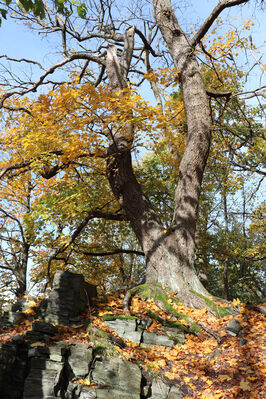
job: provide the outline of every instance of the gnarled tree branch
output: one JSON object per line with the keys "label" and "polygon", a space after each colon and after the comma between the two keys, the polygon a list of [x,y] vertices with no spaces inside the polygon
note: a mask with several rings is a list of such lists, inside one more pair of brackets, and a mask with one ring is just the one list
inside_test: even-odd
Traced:
{"label": "gnarled tree branch", "polygon": [[246,3],[250,0],[220,0],[219,2],[208,17],[203,23],[202,25],[198,31],[191,40],[190,42],[193,47],[195,47],[205,35],[208,31],[216,19],[224,9],[245,3]]}

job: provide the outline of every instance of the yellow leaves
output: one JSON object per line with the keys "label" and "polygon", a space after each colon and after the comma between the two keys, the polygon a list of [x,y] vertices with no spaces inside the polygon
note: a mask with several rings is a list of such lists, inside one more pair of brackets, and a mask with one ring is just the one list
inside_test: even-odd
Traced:
{"label": "yellow leaves", "polygon": [[158,358],[160,359],[154,361],[151,363],[151,367],[155,370],[160,370],[165,367],[166,367],[166,363],[167,364],[165,359],[161,358]]}
{"label": "yellow leaves", "polygon": [[91,386],[91,381],[87,378],[83,379],[72,380],[79,384],[86,386]]}
{"label": "yellow leaves", "polygon": [[249,391],[251,387],[250,386],[249,382],[245,380],[247,379],[243,378],[242,378],[240,382],[240,386],[239,384],[240,388],[244,391]]}
{"label": "yellow leaves", "polygon": [[165,359],[159,359],[156,363],[159,368],[165,367],[166,366],[166,362]]}
{"label": "yellow leaves", "polygon": [[174,380],[176,378],[176,374],[171,372],[167,372],[163,375],[166,375],[164,376],[170,380]]}
{"label": "yellow leaves", "polygon": [[100,311],[99,314],[99,316],[103,316],[103,315],[111,313],[109,312],[111,311],[103,310],[105,311]]}
{"label": "yellow leaves", "polygon": [[204,349],[204,353],[206,354],[214,352],[213,351],[211,348],[207,347]]}
{"label": "yellow leaves", "polygon": [[26,309],[23,313],[27,315],[34,315],[37,313],[31,308],[27,308],[29,309]]}
{"label": "yellow leaves", "polygon": [[230,381],[232,380],[232,376],[225,374],[219,374],[217,377],[219,381],[223,382],[222,383],[226,381]]}
{"label": "yellow leaves", "polygon": [[166,87],[175,87],[179,81],[179,75],[180,71],[175,69],[176,68],[167,68],[161,69],[163,68],[159,68],[155,70],[151,69],[147,72],[146,72],[144,76],[148,81],[152,82],[156,82]]}
{"label": "yellow leaves", "polygon": [[253,382],[257,380],[258,379],[257,376],[247,376],[247,380]]}
{"label": "yellow leaves", "polygon": [[236,300],[235,298],[232,302],[233,307],[234,306],[237,306],[241,303],[238,297]]}

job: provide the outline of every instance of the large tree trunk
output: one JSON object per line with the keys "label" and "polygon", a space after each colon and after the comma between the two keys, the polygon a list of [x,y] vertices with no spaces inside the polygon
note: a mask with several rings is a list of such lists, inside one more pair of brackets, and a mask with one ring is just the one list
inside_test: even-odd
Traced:
{"label": "large tree trunk", "polygon": [[[115,196],[122,206],[141,245],[146,257],[147,274],[146,275],[147,281],[155,281],[167,286],[178,294],[187,305],[199,307],[204,306],[204,302],[200,297],[193,294],[192,290],[205,295],[208,293],[199,280],[193,265],[195,248],[195,233],[198,204],[202,177],[208,154],[210,138],[210,114],[206,95],[196,62],[193,57],[189,61],[191,65],[184,61],[184,76],[185,95],[193,102],[187,107],[188,129],[188,141],[185,153],[181,163],[178,184],[176,192],[174,218],[171,228],[165,230],[149,201],[143,193],[133,171],[130,150],[135,127],[128,123],[123,132],[118,128],[110,139],[109,156],[107,164],[107,176]],[[107,54],[107,72],[110,86],[114,92],[126,87],[126,77],[132,53],[133,44],[134,28],[127,30],[124,51],[119,63],[115,47],[109,47]],[[189,85],[195,86],[188,89]],[[196,116],[191,118],[195,112]]]}
{"label": "large tree trunk", "polygon": [[[179,72],[180,84],[183,95],[186,113],[187,123],[187,140],[185,152],[180,165],[177,186],[175,194],[175,206],[174,215],[171,227],[176,241],[175,248],[178,263],[185,281],[195,290],[202,293],[206,292],[196,275],[194,267],[196,222],[197,218],[199,199],[203,175],[208,157],[211,139],[211,121],[210,108],[208,98],[194,53],[194,50],[188,39],[180,27],[171,6],[170,0],[153,0],[156,22],[161,31],[176,68]],[[161,270],[159,280],[163,277],[165,271]],[[153,275],[152,270],[148,274]]]}

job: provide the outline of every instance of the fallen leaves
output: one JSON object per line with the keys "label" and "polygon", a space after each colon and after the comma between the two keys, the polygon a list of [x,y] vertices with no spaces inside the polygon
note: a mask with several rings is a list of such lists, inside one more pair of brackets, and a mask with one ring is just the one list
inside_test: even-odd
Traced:
{"label": "fallen leaves", "polygon": [[[263,382],[266,369],[265,365],[264,344],[265,316],[261,313],[245,308],[241,303],[242,312],[236,317],[242,327],[241,333],[242,337],[231,337],[226,333],[225,326],[233,316],[226,316],[219,319],[210,315],[204,310],[189,309],[179,302],[174,301],[169,297],[170,303],[180,315],[178,322],[184,317],[185,323],[188,317],[195,322],[199,321],[204,323],[211,330],[220,336],[221,343],[205,331],[201,335],[187,334],[184,345],[175,344],[172,348],[156,345],[150,347],[140,346],[136,343],[122,338],[110,344],[115,352],[129,361],[138,362],[145,369],[157,373],[172,384],[178,383],[186,387],[188,393],[185,399],[218,399],[222,398],[231,399],[245,398],[258,399],[265,397]],[[93,348],[95,344],[93,336],[102,330],[106,335],[105,339],[110,339],[110,335],[117,336],[116,332],[109,330],[102,317],[107,314],[123,317],[123,297],[118,294],[109,297],[107,303],[98,303],[96,307],[83,316],[84,321],[90,319],[90,332],[81,321],[79,325],[70,327],[58,326],[59,333],[53,338],[57,340],[64,340],[70,344],[82,342]],[[152,299],[142,300],[136,295],[131,302],[130,313],[138,319],[144,319],[148,317],[147,310],[158,313],[164,321],[177,321],[175,318],[159,309]],[[2,342],[9,342],[15,334],[24,334],[30,327],[30,322],[25,320],[13,329],[3,328],[0,337]],[[162,333],[162,325],[154,319],[149,327],[150,332]],[[92,387],[94,383],[87,379],[77,381],[78,383]],[[240,345],[240,341],[243,336],[245,342]],[[233,305],[239,305],[238,299]],[[120,340],[124,345],[119,345]]]}

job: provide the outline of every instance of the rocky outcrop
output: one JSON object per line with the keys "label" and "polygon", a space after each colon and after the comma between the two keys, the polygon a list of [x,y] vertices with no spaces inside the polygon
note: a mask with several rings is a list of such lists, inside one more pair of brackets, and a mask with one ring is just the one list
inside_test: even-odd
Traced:
{"label": "rocky outcrop", "polygon": [[134,342],[138,343],[138,345],[144,345],[148,347],[159,345],[169,347],[171,347],[177,343],[183,344],[185,340],[185,334],[177,328],[164,328],[164,334],[159,335],[151,332],[146,331],[149,326],[149,321],[135,318],[125,318],[121,319],[117,318],[113,320],[106,320],[105,322],[107,326],[115,331],[119,336]]}
{"label": "rocky outcrop", "polygon": [[0,345],[0,399],[19,399],[23,398],[24,383],[28,370],[29,366],[28,357],[27,359],[28,348],[23,339],[19,339],[18,336],[14,336],[12,341]]}
{"label": "rocky outcrop", "polygon": [[[0,399],[52,399],[56,398],[69,399],[179,399],[185,395],[179,387],[171,387],[163,382],[152,378],[143,372],[141,365],[115,355],[107,355],[104,349],[100,351],[95,347],[84,343],[68,344],[62,341],[55,342],[54,337],[58,332],[58,328],[55,324],[71,325],[79,320],[78,316],[83,312],[86,306],[97,294],[96,287],[85,282],[83,276],[61,270],[55,274],[52,291],[49,297],[36,310],[35,316],[30,312],[22,313],[27,311],[27,300],[20,300],[11,306],[9,310],[0,321],[1,326],[10,325],[13,321],[18,322],[21,316],[38,319],[31,324],[31,329],[23,335],[14,335],[11,341],[0,345]],[[150,321],[134,318],[118,318],[109,314],[105,321],[106,325],[118,336],[145,346],[160,345],[171,347],[177,342],[184,342],[184,332],[171,328],[164,328],[163,334],[158,335],[147,331]]]}
{"label": "rocky outcrop", "polygon": [[67,271],[59,271],[55,273],[51,294],[48,299],[47,308],[45,317],[45,321],[49,321],[55,324],[61,324],[68,325],[78,321],[78,316],[84,311],[87,304],[95,298],[97,297],[97,293],[96,286],[90,284],[86,282],[81,274],[77,274]]}
{"label": "rocky outcrop", "polygon": [[[58,342],[51,346],[37,346],[33,344],[17,343],[13,341],[0,347],[0,399],[53,399],[57,398],[72,399],[146,399],[180,399],[185,395],[179,387],[170,387],[160,380],[144,378],[141,368],[136,364],[119,357],[111,356],[99,356],[92,348],[85,344],[68,345],[64,342]],[[86,386],[80,383],[80,380],[93,382],[95,387]]]}
{"label": "rocky outcrop", "polygon": [[[149,398],[156,399],[178,399],[183,397],[182,391],[176,387],[171,388],[161,381],[156,380],[148,382],[142,375],[142,371],[138,365],[118,357],[103,357],[96,355],[92,349],[85,344],[80,344],[67,346],[62,343],[56,345],[48,348],[38,347],[30,352],[31,360],[30,358],[31,366],[30,371],[26,379],[25,384],[23,399],[53,399],[57,397],[68,399],[141,399]],[[80,384],[77,379],[87,380],[96,384],[95,388]]]}

